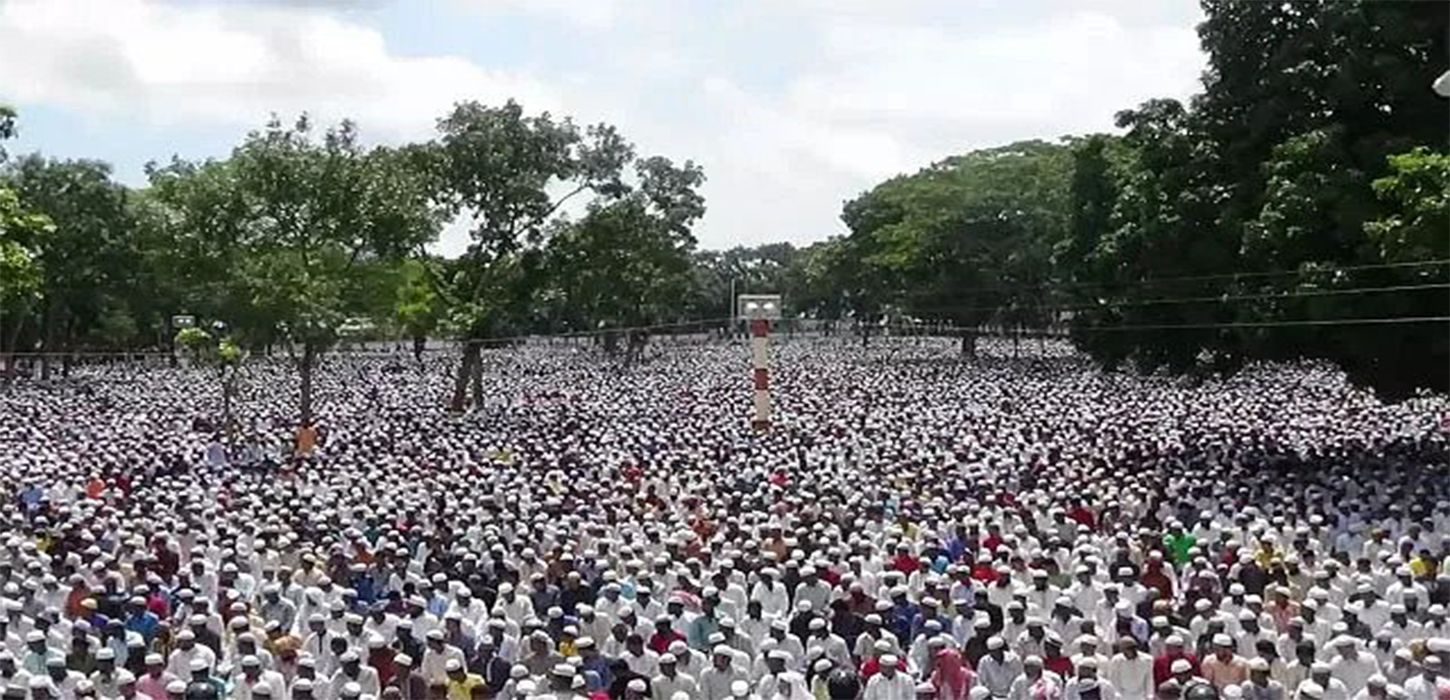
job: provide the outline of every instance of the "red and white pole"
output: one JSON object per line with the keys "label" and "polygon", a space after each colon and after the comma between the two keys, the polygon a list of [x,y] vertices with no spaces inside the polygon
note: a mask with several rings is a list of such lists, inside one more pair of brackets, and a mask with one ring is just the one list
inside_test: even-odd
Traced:
{"label": "red and white pole", "polygon": [[770,426],[771,401],[769,390],[768,349],[769,319],[757,319],[750,320],[751,342],[751,353],[754,387],[754,414],[751,426],[757,430],[767,430]]}

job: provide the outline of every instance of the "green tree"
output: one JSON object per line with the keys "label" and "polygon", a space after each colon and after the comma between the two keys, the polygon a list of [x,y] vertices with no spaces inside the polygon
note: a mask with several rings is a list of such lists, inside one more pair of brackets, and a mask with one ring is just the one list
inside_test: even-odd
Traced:
{"label": "green tree", "polygon": [[[705,176],[692,162],[677,167],[663,157],[652,157],[635,163],[639,187],[624,197],[593,205],[580,221],[564,226],[549,242],[550,273],[564,309],[563,316],[583,327],[633,327],[659,323],[684,311],[681,302],[691,287],[691,253],[696,242],[689,228],[704,212],[704,201],[697,191]],[[638,332],[630,336],[631,357],[637,357],[647,336]],[[607,337],[608,346],[613,349],[613,335]]]}
{"label": "green tree", "polygon": [[438,280],[438,288],[451,310],[450,321],[464,342],[451,403],[453,411],[463,411],[471,379],[475,403],[481,402],[480,349],[487,338],[511,335],[526,329],[534,317],[533,301],[546,282],[543,244],[551,222],[565,204],[584,194],[602,200],[615,199],[628,189],[622,180],[625,168],[633,159],[633,148],[610,126],[601,124],[581,130],[568,119],[558,120],[546,113],[529,117],[516,102],[510,101],[498,108],[471,102],[460,103],[439,122],[439,141],[413,150],[413,157],[424,163],[454,210],[472,217],[471,243],[450,279]]}
{"label": "green tree", "polygon": [[[135,337],[115,337],[116,332],[135,326],[116,319],[131,315],[125,306],[128,299],[144,295],[133,283],[132,274],[137,265],[125,188],[112,180],[110,166],[94,160],[57,161],[30,154],[9,164],[5,175],[19,197],[29,207],[47,216],[54,224],[54,231],[42,238],[36,250],[41,272],[40,328],[43,349],[48,353],[62,352],[79,344],[105,344],[130,341]],[[42,374],[49,374],[49,362],[42,364]]]}
{"label": "green tree", "polygon": [[1383,259],[1396,262],[1450,259],[1450,172],[1450,154],[1434,152],[1424,147],[1418,147],[1408,152],[1389,156],[1389,173],[1373,182],[1374,191],[1388,209],[1378,219],[1365,223],[1366,231]]}
{"label": "green tree", "polygon": [[220,311],[237,311],[241,318],[222,317],[256,342],[282,336],[302,346],[297,362],[299,377],[299,423],[309,425],[313,418],[313,374],[321,356],[350,316],[362,312],[352,282],[372,261],[397,260],[435,238],[442,219],[433,206],[427,179],[413,172],[402,153],[383,148],[366,150],[358,144],[355,126],[348,121],[318,136],[305,116],[289,127],[274,119],[262,130],[251,133],[227,160],[197,164],[178,162],[152,173],[153,190],[174,210],[183,230],[179,238],[200,248],[196,257],[212,259],[204,267],[225,271],[214,297],[229,300]]}
{"label": "green tree", "polygon": [[5,359],[5,381],[7,385],[13,380],[16,366],[13,354],[19,350],[18,343],[27,321],[40,300],[44,277],[38,252],[48,236],[54,234],[54,224],[43,214],[26,210],[13,189],[0,184],[0,357]]}
{"label": "green tree", "polygon": [[1071,151],[1067,146],[1034,140],[949,158],[912,175],[893,178],[846,204],[842,217],[852,234],[845,241],[841,271],[858,321],[871,322],[878,304],[891,304],[903,316],[949,323],[961,329],[963,354],[975,353],[976,328],[992,322],[1010,329],[1046,325],[1040,288],[1050,274],[1050,251],[1067,233]]}
{"label": "green tree", "polygon": [[1126,132],[1117,150],[1088,141],[1077,150],[1072,239],[1058,251],[1058,276],[1072,282],[1074,336],[1080,345],[1107,364],[1131,357],[1144,367],[1232,369],[1247,359],[1313,356],[1335,359],[1356,378],[1393,391],[1448,384],[1444,354],[1415,354],[1429,363],[1402,360],[1400,348],[1442,348],[1444,325],[1359,325],[1353,319],[1443,315],[1443,295],[1405,288],[1444,278],[1445,268],[1376,268],[1387,260],[1406,262],[1432,249],[1411,247],[1391,254],[1374,222],[1386,221],[1402,203],[1378,196],[1371,183],[1387,174],[1388,157],[1421,146],[1444,150],[1444,103],[1427,88],[1442,68],[1450,19],[1441,9],[1418,4],[1345,0],[1323,3],[1247,3],[1207,0],[1199,35],[1210,60],[1203,91],[1186,107],[1172,100],[1153,100],[1118,116]]}
{"label": "green tree", "polygon": [[393,317],[402,333],[411,339],[415,360],[421,361],[428,337],[439,330],[442,320],[447,316],[447,310],[443,305],[443,299],[436,291],[432,274],[425,266],[438,263],[430,260],[409,259],[403,262],[395,292]]}

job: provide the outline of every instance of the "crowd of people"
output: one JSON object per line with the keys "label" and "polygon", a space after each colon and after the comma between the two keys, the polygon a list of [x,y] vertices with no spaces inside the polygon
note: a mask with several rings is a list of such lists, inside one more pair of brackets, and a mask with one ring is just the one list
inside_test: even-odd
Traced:
{"label": "crowd of people", "polygon": [[51,382],[21,381],[0,394],[0,689],[5,700],[448,700],[616,698],[660,700],[916,700],[1445,700],[1450,697],[1450,494],[1446,396],[1383,402],[1323,364],[1254,365],[1230,377],[1186,379],[1100,371],[1065,352],[1013,360],[988,341],[975,361],[960,360],[951,341],[879,339],[875,344],[800,338],[777,344],[772,358],[773,428],[752,431],[748,353],[738,342],[667,343],[627,366],[586,345],[536,345],[484,351],[486,402],[463,416],[445,413],[452,353],[428,354],[423,362],[334,353],[319,368],[315,446],[296,451],[294,369],[283,359],[247,362],[226,428],[214,369],[93,365]]}

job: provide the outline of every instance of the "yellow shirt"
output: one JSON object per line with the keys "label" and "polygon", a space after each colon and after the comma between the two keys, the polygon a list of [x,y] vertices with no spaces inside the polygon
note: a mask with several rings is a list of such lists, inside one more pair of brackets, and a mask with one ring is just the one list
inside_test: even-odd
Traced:
{"label": "yellow shirt", "polygon": [[484,680],[478,675],[469,673],[464,675],[462,679],[456,680],[450,675],[447,682],[447,700],[471,700],[473,688],[484,685]]}

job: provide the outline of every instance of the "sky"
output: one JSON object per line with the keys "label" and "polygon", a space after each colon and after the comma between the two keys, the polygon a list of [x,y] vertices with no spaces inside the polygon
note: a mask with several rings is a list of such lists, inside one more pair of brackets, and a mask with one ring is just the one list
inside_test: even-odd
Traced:
{"label": "sky", "polygon": [[[1203,14],[1191,0],[219,0],[0,0],[0,101],[18,109],[20,137],[8,151],[109,161],[122,183],[144,186],[146,162],[221,157],[274,113],[288,120],[305,111],[322,124],[352,118],[370,143],[396,143],[433,138],[436,120],[462,99],[497,104],[514,97],[530,112],[548,111],[583,124],[610,122],[635,143],[639,153],[699,162],[706,174],[707,213],[695,230],[702,247],[714,249],[779,241],[804,244],[844,232],[840,205],[884,179],[969,150],[1022,140],[1113,130],[1113,113],[1153,97],[1185,98],[1197,91],[1206,60],[1193,31]],[[454,255],[467,244],[467,225],[460,221],[447,226],[435,250]]]}

